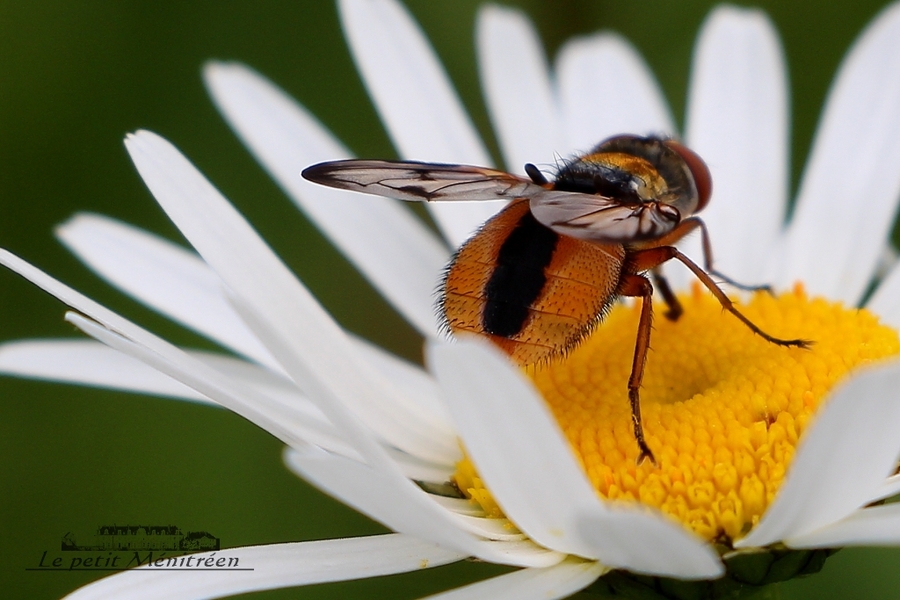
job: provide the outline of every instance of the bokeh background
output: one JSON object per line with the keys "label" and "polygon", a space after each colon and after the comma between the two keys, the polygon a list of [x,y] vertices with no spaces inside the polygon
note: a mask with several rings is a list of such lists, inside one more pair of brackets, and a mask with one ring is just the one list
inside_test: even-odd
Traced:
{"label": "bokeh background", "polygon": [[[342,325],[410,359],[420,361],[420,340],[302,216],[263,173],[216,113],[201,84],[200,65],[212,58],[241,60],[262,72],[300,100],[360,156],[391,157],[395,155],[356,74],[340,30],[334,4],[326,0],[237,2],[132,0],[0,2],[0,244],[165,337],[184,345],[209,348],[209,344],[112,290],[73,259],[52,237],[53,227],[78,211],[99,211],[182,242],[140,180],[121,145],[124,134],[138,128],[152,129],[174,142],[241,210]],[[28,572],[69,531],[90,531],[102,524],[175,524],[186,530],[206,530],[221,538],[224,547],[379,533],[384,529],[310,488],[282,467],[280,442],[227,411],[168,400],[0,377],[0,595],[11,598],[54,599],[98,577],[96,572]],[[505,2],[526,12],[536,24],[551,57],[568,37],[607,28],[625,34],[642,52],[660,80],[677,118],[682,114],[694,37],[713,3],[700,1],[634,3],[590,0],[519,0]],[[831,79],[844,52],[867,22],[885,5],[881,0],[759,2],[782,34],[790,69],[793,107],[793,181],[795,186]],[[473,39],[477,1],[434,2],[410,0],[406,3],[435,46],[473,119],[496,156],[496,148],[478,86]],[[781,585],[781,598],[895,598],[900,592],[900,550],[845,550],[830,559],[820,576]],[[464,564],[376,580],[261,593],[252,598],[414,598],[501,571],[490,565]],[[63,306],[8,272],[0,272],[0,340],[78,335],[62,320]]]}

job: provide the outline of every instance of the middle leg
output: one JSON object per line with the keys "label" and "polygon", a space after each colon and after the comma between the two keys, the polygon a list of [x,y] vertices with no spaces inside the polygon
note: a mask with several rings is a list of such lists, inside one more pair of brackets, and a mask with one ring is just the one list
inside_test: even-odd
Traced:
{"label": "middle leg", "polygon": [[631,372],[628,383],[628,392],[631,409],[634,433],[640,452],[636,464],[641,464],[646,457],[656,466],[657,462],[644,437],[640,405],[640,390],[646,363],[652,326],[652,295],[653,287],[648,279],[641,275],[625,273],[620,281],[618,293],[624,296],[639,297],[642,302]]}

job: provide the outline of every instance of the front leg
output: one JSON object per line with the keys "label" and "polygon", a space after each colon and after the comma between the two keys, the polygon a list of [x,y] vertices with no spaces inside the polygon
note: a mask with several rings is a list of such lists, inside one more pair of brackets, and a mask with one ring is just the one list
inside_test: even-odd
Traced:
{"label": "front leg", "polygon": [[731,300],[706,271],[678,250],[673,246],[655,246],[645,249],[635,250],[629,253],[627,269],[629,273],[647,271],[658,267],[668,260],[675,259],[684,264],[713,295],[719,302],[723,309],[731,313],[752,331],[769,342],[779,345],[807,348],[811,345],[811,341],[800,339],[783,339],[770,335],[761,329],[735,307]]}
{"label": "front leg", "polygon": [[[700,229],[704,269],[707,273],[736,288],[746,291],[765,291],[772,294],[772,288],[768,285],[749,285],[738,282],[714,268],[712,247],[709,233],[705,224],[699,217],[694,216],[683,220],[671,231],[667,234],[650,242],[645,242],[637,245],[637,249],[642,250],[656,248],[673,245],[697,229]],[[654,272],[654,283],[658,284],[657,276]],[[665,298],[665,293],[660,286],[660,291]],[[673,306],[667,302],[671,312]]]}

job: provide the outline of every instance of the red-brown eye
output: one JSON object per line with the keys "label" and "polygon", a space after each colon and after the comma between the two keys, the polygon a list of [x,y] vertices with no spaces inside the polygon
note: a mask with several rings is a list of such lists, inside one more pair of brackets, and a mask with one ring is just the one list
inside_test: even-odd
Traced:
{"label": "red-brown eye", "polygon": [[695,212],[702,210],[708,203],[712,189],[712,181],[710,172],[706,164],[700,156],[690,149],[678,142],[673,140],[668,140],[664,143],[670,148],[679,154],[687,166],[693,177],[698,194],[698,205]]}

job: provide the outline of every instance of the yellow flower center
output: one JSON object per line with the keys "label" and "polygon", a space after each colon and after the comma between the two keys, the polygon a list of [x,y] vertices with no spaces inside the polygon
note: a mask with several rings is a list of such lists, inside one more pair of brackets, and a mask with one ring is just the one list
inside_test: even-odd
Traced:
{"label": "yellow flower center", "polygon": [[[802,434],[829,391],[857,366],[900,354],[898,334],[865,309],[851,309],[823,299],[808,299],[800,286],[793,291],[776,297],[760,292],[737,308],[765,331],[777,337],[812,339],[811,349],[779,347],[756,336],[698,287],[680,298],[685,312],[676,323],[656,315],[640,397],[646,439],[658,462],[637,464],[638,448],[634,437],[627,391],[640,306],[616,305],[598,331],[565,358],[546,365],[526,369],[561,426],[595,490],[603,499],[642,502],[674,518],[705,539],[728,544],[756,524],[777,493]],[[494,516],[503,515],[466,458],[459,465],[454,479],[464,494]]]}

